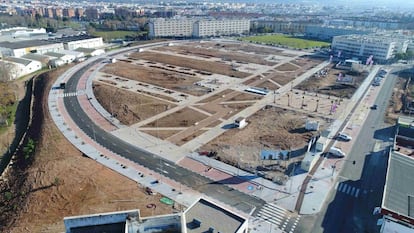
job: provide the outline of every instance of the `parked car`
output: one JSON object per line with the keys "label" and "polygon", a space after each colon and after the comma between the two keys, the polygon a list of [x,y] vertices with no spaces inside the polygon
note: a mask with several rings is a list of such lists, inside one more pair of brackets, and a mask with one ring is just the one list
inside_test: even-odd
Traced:
{"label": "parked car", "polygon": [[376,110],[378,106],[376,105],[378,104],[375,104],[371,106],[370,109],[375,110]]}
{"label": "parked car", "polygon": [[348,141],[352,140],[352,137],[344,133],[340,133],[337,135],[337,139],[339,139],[344,141]]}
{"label": "parked car", "polygon": [[331,147],[329,151],[328,150],[328,154],[332,155],[338,158],[342,158],[345,157],[346,154],[339,148],[335,147]]}

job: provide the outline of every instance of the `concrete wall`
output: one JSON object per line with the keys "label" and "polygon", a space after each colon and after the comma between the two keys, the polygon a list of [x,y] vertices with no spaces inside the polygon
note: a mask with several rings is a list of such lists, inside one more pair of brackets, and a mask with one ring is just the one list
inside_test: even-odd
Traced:
{"label": "concrete wall", "polygon": [[88,215],[69,217],[65,217],[64,219],[65,229],[66,233],[70,233],[70,229],[72,228],[90,226],[108,224],[116,223],[125,222],[128,216],[139,216],[139,210],[131,210],[129,211],[113,212],[100,214]]}

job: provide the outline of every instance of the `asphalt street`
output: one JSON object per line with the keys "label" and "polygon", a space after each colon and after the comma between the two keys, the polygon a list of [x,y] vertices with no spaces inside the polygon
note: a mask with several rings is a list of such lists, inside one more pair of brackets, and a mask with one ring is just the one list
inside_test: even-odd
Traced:
{"label": "asphalt street", "polygon": [[[92,121],[83,110],[78,101],[76,96],[64,97],[65,108],[72,119],[88,136],[101,145],[114,152],[128,159],[170,178],[204,194],[236,208],[244,212],[250,213],[254,206],[257,210],[265,204],[264,201],[240,192],[218,182],[209,179],[205,177],[167,161],[158,156],[136,147],[123,141],[109,133],[103,130]],[[84,72],[95,63],[90,63],[73,74],[66,84],[65,93],[69,93],[76,92],[77,83]],[[103,59],[96,61],[97,62],[103,62]]]}
{"label": "asphalt street", "polygon": [[336,187],[330,194],[327,202],[320,213],[316,217],[313,228],[310,232],[316,233],[323,232],[328,233],[335,232],[342,233],[359,232],[363,233],[374,232],[379,232],[379,226],[375,225],[380,216],[372,214],[375,207],[381,206],[381,204],[388,158],[388,152],[392,143],[392,139],[394,135],[394,126],[384,123],[385,111],[389,100],[392,94],[392,89],[395,84],[396,78],[394,74],[390,73],[388,77],[382,83],[383,86],[374,103],[378,105],[378,109],[370,111],[367,119],[362,127],[358,137],[352,140],[357,140],[352,149],[347,159],[339,162],[343,163],[343,168],[339,175]]}

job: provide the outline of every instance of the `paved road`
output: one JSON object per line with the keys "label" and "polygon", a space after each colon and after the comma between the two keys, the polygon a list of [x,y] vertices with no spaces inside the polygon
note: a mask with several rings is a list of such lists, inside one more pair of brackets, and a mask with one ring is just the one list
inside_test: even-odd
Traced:
{"label": "paved road", "polygon": [[[155,155],[145,151],[123,141],[109,133],[103,130],[92,121],[82,109],[76,96],[64,98],[65,107],[68,113],[76,124],[90,137],[100,144],[104,146],[108,149],[120,155],[168,177],[204,194],[236,208],[249,214],[253,208],[260,209],[265,203],[264,201],[253,197],[233,189],[188,170],[178,166]],[[76,92],[76,86],[82,74],[95,63],[92,63],[74,73],[71,79],[67,81],[66,86],[65,93],[71,93]],[[101,59],[96,62],[102,62]]]}
{"label": "paved road", "polygon": [[[382,197],[388,158],[387,154],[394,135],[394,127],[384,123],[385,110],[395,84],[396,78],[391,73],[382,85],[383,86],[375,102],[378,106],[378,110],[371,110],[366,121],[361,130],[351,151],[347,161],[342,161],[343,167],[334,190],[331,193],[327,203],[316,217],[314,227],[311,232],[324,232],[328,233],[333,232],[343,233],[354,232],[379,232],[379,227],[375,225],[379,216],[373,216],[372,212],[375,207],[380,206]],[[355,164],[351,163],[355,160]]]}

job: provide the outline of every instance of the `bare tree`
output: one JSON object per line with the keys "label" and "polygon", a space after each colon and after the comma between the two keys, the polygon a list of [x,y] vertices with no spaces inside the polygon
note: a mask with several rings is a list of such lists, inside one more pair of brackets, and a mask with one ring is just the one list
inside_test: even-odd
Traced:
{"label": "bare tree", "polygon": [[15,65],[11,63],[6,62],[2,60],[0,60],[0,82],[6,82],[11,80],[15,78],[13,74],[15,73],[16,69]]}

